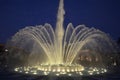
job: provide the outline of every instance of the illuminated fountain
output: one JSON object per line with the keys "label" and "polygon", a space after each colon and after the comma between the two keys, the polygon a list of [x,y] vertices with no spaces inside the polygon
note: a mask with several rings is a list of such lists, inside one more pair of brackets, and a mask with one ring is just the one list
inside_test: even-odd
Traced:
{"label": "illuminated fountain", "polygon": [[12,66],[16,72],[28,74],[39,75],[50,75],[59,76],[63,75],[68,76],[90,75],[99,74],[107,72],[106,65],[103,58],[104,58],[103,55],[107,53],[115,53],[115,46],[116,46],[109,36],[103,32],[97,29],[93,28],[89,28],[84,25],[78,25],[78,26],[74,28],[72,24],[73,23],[69,23],[65,31],[64,28],[63,24],[64,18],[64,13],[65,15],[63,0],[60,0],[60,2],[58,12],[56,27],[55,31],[51,25],[46,23],[44,26],[40,25],[34,27],[30,26],[20,30],[13,36],[11,40],[8,41],[7,46],[8,49],[10,53],[8,56],[8,65]]}

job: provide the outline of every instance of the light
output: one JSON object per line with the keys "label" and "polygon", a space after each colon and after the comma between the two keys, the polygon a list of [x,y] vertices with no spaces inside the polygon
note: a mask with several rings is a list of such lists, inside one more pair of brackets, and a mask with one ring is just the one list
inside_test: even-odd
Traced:
{"label": "light", "polygon": [[67,68],[67,72],[70,72],[69,68],[68,70]]}
{"label": "light", "polygon": [[83,75],[83,73],[81,72],[78,73],[81,75]]}
{"label": "light", "polygon": [[106,68],[105,70],[104,68],[104,72],[107,72]]}
{"label": "light", "polygon": [[48,71],[51,71],[51,68],[49,68]]}
{"label": "light", "polygon": [[93,73],[91,72],[88,74],[93,75]]}
{"label": "light", "polygon": [[56,65],[52,66],[53,65],[43,65],[41,66],[40,64],[39,66],[35,66],[21,67],[14,68],[14,71],[27,74],[40,75],[51,75],[51,74],[56,76],[65,75],[69,76],[76,75],[87,75],[85,74],[89,75],[100,74],[107,72],[107,69],[103,68],[95,67],[85,67],[85,68],[81,66],[77,65],[67,65],[69,66],[65,65],[66,66],[62,65],[63,66],[59,65],[61,66]]}
{"label": "light", "polygon": [[6,50],[5,48],[5,52],[8,52],[7,48]]}
{"label": "light", "polygon": [[104,73],[104,71],[101,71],[101,73]]}
{"label": "light", "polygon": [[97,74],[100,74],[100,72],[97,72]]}
{"label": "light", "polygon": [[58,67],[57,72],[60,72],[60,68],[59,69]]}
{"label": "light", "polygon": [[19,72],[22,73],[21,69]]}
{"label": "light", "polygon": [[66,72],[60,72],[60,74],[66,74]]}
{"label": "light", "polygon": [[65,69],[62,69],[62,72],[65,72]]}
{"label": "light", "polygon": [[44,70],[47,71],[47,68]]}
{"label": "light", "polygon": [[58,76],[61,74],[56,74]]}
{"label": "light", "polygon": [[74,72],[74,69],[71,69],[71,72]]}
{"label": "light", "polygon": [[34,72],[34,70],[29,71],[32,72]]}
{"label": "light", "polygon": [[18,71],[18,68],[15,68],[14,71]]}
{"label": "light", "polygon": [[93,70],[94,71],[96,71],[95,67]]}
{"label": "light", "polygon": [[81,67],[81,70],[78,71],[83,71],[84,69],[84,67]]}
{"label": "light", "polygon": [[39,68],[38,66],[38,70],[41,70],[40,66]]}
{"label": "light", "polygon": [[71,76],[73,74],[68,74],[68,76]]}
{"label": "light", "polygon": [[114,62],[113,65],[116,66],[117,64],[118,63]]}
{"label": "light", "polygon": [[27,72],[24,73],[28,74],[28,70]]}
{"label": "light", "polygon": [[32,74],[36,75],[38,73],[36,71]]}
{"label": "light", "polygon": [[75,68],[75,71],[77,71],[77,68]]}
{"label": "light", "polygon": [[53,73],[54,72],[57,70],[53,69]]}
{"label": "light", "polygon": [[47,72],[44,72],[44,75],[48,75]]}

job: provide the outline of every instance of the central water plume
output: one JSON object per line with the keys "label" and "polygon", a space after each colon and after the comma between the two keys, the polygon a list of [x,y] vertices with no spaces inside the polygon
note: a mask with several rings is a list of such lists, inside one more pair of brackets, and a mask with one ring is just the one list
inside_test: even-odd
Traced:
{"label": "central water plume", "polygon": [[56,38],[55,46],[56,44],[56,50],[57,50],[55,54],[59,54],[57,56],[58,61],[57,64],[59,64],[63,63],[63,42],[64,30],[63,26],[64,18],[65,10],[64,12],[64,7],[63,0],[60,0],[59,8],[58,11],[57,20],[55,32]]}

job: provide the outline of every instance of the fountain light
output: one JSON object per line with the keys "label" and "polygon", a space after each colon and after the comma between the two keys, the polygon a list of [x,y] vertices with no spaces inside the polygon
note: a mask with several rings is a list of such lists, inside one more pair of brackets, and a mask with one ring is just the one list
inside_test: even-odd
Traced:
{"label": "fountain light", "polygon": [[27,71],[24,73],[28,74],[30,72]]}
{"label": "fountain light", "polygon": [[72,76],[73,75],[69,73],[68,76]]}
{"label": "fountain light", "polygon": [[104,68],[104,72],[107,72],[106,68],[105,70]]}
{"label": "fountain light", "polygon": [[61,74],[56,74],[58,76]]}
{"label": "fountain light", "polygon": [[35,72],[33,72],[34,75],[38,75],[37,74],[36,70]]}
{"label": "fountain light", "polygon": [[44,72],[44,75],[48,75],[48,73],[46,72]]}
{"label": "fountain light", "polygon": [[21,73],[22,73],[22,70],[18,71]]}
{"label": "fountain light", "polygon": [[70,69],[67,69],[67,72],[70,72]]}

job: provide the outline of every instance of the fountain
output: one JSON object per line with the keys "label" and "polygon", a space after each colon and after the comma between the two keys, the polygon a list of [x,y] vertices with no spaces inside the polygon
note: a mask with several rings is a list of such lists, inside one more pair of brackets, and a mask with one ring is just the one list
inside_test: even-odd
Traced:
{"label": "fountain", "polygon": [[50,24],[46,23],[45,25],[32,26],[24,27],[26,28],[20,30],[8,41],[6,46],[9,51],[8,60],[8,65],[15,69],[13,70],[20,73],[22,73],[36,75],[44,75],[63,76],[73,76],[88,75],[92,75],[99,74],[107,72],[106,61],[105,63],[104,56],[105,54],[114,53],[116,52],[116,46],[113,40],[105,33],[97,29],[93,28],[89,28],[84,25],[78,25],[78,26],[74,28],[72,24],[73,23],[69,23],[65,31],[63,23],[64,19],[64,13],[65,15],[63,0],[60,0],[60,1],[57,18],[56,29],[54,30]]}

